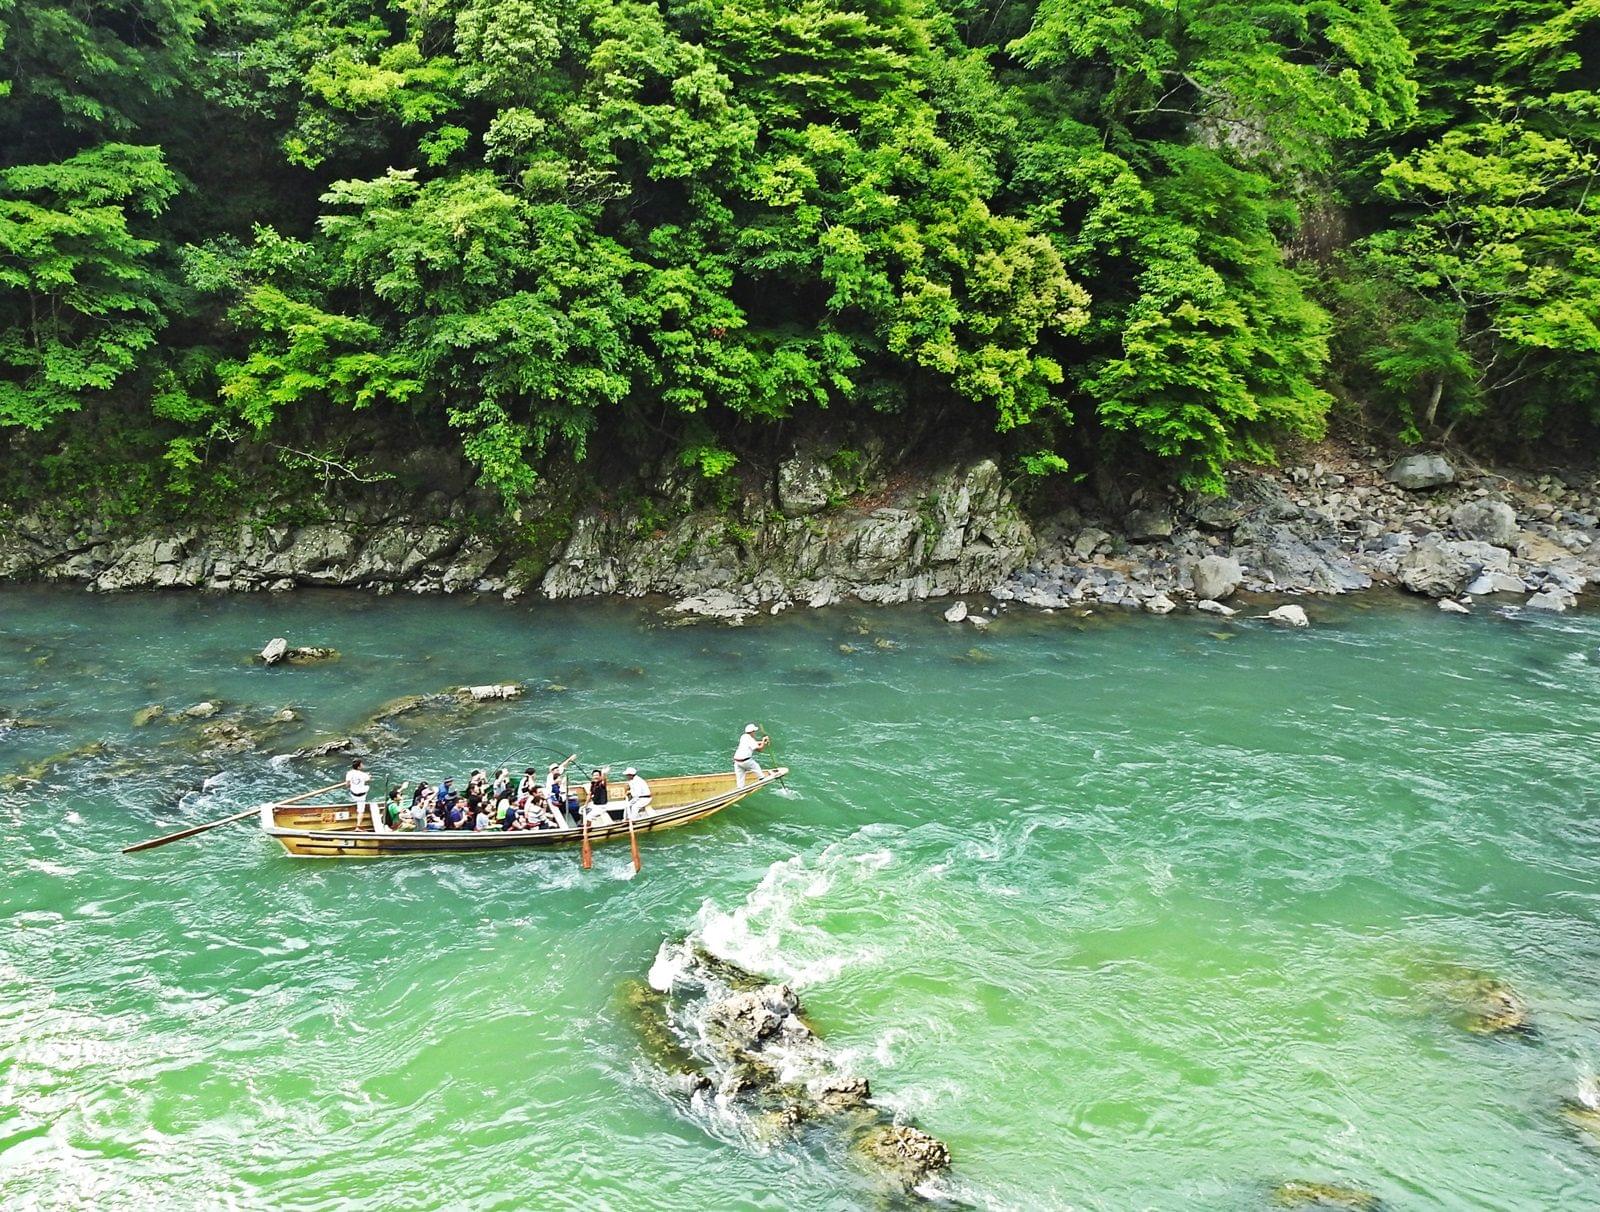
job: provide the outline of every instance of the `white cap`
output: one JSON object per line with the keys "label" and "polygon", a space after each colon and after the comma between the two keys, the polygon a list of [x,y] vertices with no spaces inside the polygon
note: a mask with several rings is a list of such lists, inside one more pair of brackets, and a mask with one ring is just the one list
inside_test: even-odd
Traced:
{"label": "white cap", "polygon": [[637,775],[637,770],[631,766],[625,770],[625,776],[631,777]]}
{"label": "white cap", "polygon": [[746,725],[744,732],[747,733],[754,733],[759,731],[758,727],[754,722]]}

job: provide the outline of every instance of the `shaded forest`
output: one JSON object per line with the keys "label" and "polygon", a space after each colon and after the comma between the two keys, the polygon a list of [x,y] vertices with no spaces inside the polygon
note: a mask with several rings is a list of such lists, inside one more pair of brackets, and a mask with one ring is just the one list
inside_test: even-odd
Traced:
{"label": "shaded forest", "polygon": [[0,423],[14,452],[12,487],[114,498],[124,507],[215,505],[237,490],[245,452],[364,470],[363,456],[331,440],[349,417],[459,449],[510,509],[533,496],[549,466],[670,457],[715,484],[790,427],[829,424],[993,445],[1020,477],[1068,476],[1109,462],[1206,489],[1230,461],[1270,459],[1278,442],[1320,435],[1341,412],[1399,442],[1462,442],[1493,453],[1592,448],[1600,428],[1600,0],[1037,0],[0,0]]}

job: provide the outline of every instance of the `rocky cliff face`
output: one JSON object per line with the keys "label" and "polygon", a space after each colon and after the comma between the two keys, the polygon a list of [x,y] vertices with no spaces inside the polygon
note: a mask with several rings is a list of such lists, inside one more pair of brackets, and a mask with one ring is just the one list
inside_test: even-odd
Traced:
{"label": "rocky cliff face", "polygon": [[[1032,551],[1032,530],[1012,503],[993,460],[978,459],[885,488],[861,501],[837,505],[833,474],[822,459],[800,454],[779,466],[775,498],[748,528],[712,513],[691,512],[665,526],[649,530],[637,510],[611,514],[592,509],[578,517],[573,534],[542,580],[541,591],[554,599],[606,594],[671,596],[679,612],[735,620],[764,609],[773,613],[792,605],[824,606],[847,598],[884,603],[987,590],[1000,583]],[[758,513],[747,504],[744,517]]]}
{"label": "rocky cliff face", "polygon": [[1547,610],[1567,609],[1600,574],[1600,486],[1586,477],[1463,475],[1437,454],[1386,461],[1373,451],[1326,449],[1322,461],[1278,471],[1242,470],[1231,476],[1226,497],[1184,500],[1143,489],[1126,499],[1110,485],[1046,517],[1026,518],[1016,505],[994,460],[976,455],[912,473],[869,455],[843,472],[837,452],[796,450],[757,485],[713,508],[693,505],[693,486],[672,469],[619,504],[598,502],[579,508],[556,537],[538,541],[477,511],[468,489],[417,497],[389,488],[326,509],[316,521],[295,526],[249,518],[122,533],[90,522],[53,520],[42,512],[0,516],[0,579],[74,581],[98,591],[186,587],[225,591],[283,591],[302,586],[343,586],[378,592],[492,593],[509,597],[664,596],[677,616],[741,621],[752,615],[848,600],[889,603],[952,595],[981,595],[1043,609],[1107,604],[1165,613],[1191,603],[1218,613],[1233,593],[1338,594],[1386,583],[1461,606],[1485,594]]}
{"label": "rocky cliff face", "polygon": [[43,512],[11,514],[0,529],[0,580],[73,581],[98,591],[188,587],[222,591],[286,591],[302,586],[343,586],[378,592],[537,594],[555,598],[606,595],[673,597],[684,614],[738,620],[756,611],[835,602],[851,596],[876,603],[986,590],[1000,583],[1031,551],[1032,531],[1012,503],[993,460],[978,458],[891,482],[863,476],[842,485],[821,454],[797,454],[778,467],[772,488],[718,508],[683,508],[662,522],[662,501],[682,500],[685,487],[669,478],[625,508],[594,505],[579,512],[554,551],[530,552],[509,538],[491,538],[457,499],[407,511],[403,503],[377,498],[329,509],[325,519],[302,525],[270,524],[259,518],[123,533],[97,523],[53,519]]}

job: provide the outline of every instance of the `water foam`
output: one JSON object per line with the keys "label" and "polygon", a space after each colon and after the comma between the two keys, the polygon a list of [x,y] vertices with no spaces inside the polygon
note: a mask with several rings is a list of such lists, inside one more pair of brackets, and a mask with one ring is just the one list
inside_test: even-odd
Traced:
{"label": "water foam", "polygon": [[818,923],[834,890],[855,881],[864,881],[893,864],[894,855],[884,848],[852,855],[839,842],[824,849],[810,865],[803,855],[773,862],[742,904],[726,911],[707,900],[699,910],[696,933],[709,952],[751,971],[766,974],[801,988],[834,979],[847,969],[876,960],[882,954],[878,947],[844,945],[837,935]]}

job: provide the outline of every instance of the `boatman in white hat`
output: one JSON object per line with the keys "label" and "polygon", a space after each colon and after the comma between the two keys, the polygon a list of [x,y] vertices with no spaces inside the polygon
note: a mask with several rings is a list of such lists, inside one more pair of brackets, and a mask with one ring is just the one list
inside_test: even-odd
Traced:
{"label": "boatman in white hat", "polygon": [[[367,807],[367,801],[371,780],[371,774],[365,770],[363,760],[358,757],[353,760],[344,781],[351,798],[355,813],[355,818],[359,823]],[[378,824],[378,811],[374,805],[373,817],[375,828],[382,829]]]}
{"label": "boatman in white hat", "polygon": [[649,784],[638,772],[636,768],[629,766],[625,772],[627,791],[626,811],[630,818],[637,819],[650,809],[652,794]]}
{"label": "boatman in white hat", "polygon": [[751,723],[746,726],[737,743],[734,755],[734,770],[736,778],[736,790],[744,787],[747,774],[753,774],[759,781],[763,776],[763,770],[754,755],[767,748],[770,738],[761,734],[757,724]]}

